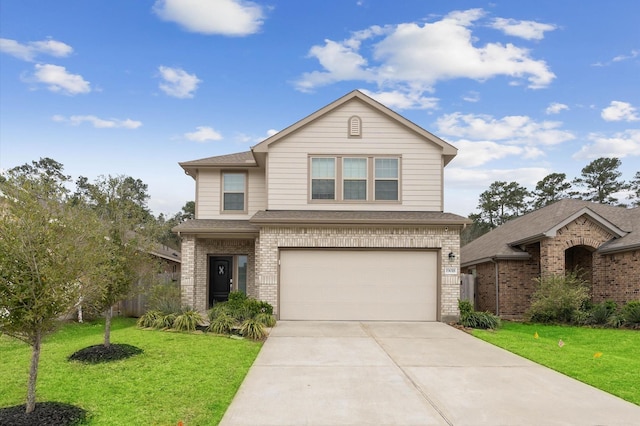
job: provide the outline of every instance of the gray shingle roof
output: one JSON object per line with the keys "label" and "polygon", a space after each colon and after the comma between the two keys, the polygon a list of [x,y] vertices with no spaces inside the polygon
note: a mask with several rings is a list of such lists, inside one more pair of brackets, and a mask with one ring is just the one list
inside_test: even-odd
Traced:
{"label": "gray shingle roof", "polygon": [[259,229],[257,226],[253,225],[247,220],[235,220],[213,219],[190,219],[171,229],[173,232],[180,233],[222,233],[226,234],[243,233],[258,233]]}
{"label": "gray shingle roof", "polygon": [[438,225],[447,226],[462,225],[472,223],[469,219],[451,213],[433,212],[356,211],[297,211],[260,211],[248,220],[200,219],[194,219],[186,221],[172,229],[172,232],[190,234],[258,234],[260,225],[281,224],[336,225],[340,224],[359,225],[402,225],[406,226],[423,225]]}
{"label": "gray shingle roof", "polygon": [[257,164],[251,151],[244,151],[246,152],[234,153],[226,155],[208,157],[206,158],[189,161],[179,163],[183,168],[188,167],[217,166],[253,166]]}
{"label": "gray shingle roof", "polygon": [[320,224],[367,224],[371,225],[378,224],[401,225],[461,225],[471,223],[467,218],[450,213],[437,212],[395,211],[324,211],[306,210],[284,211],[269,211],[258,211],[250,220],[253,224],[296,223],[301,224],[305,223]]}
{"label": "gray shingle roof", "polygon": [[629,209],[574,199],[565,199],[510,221],[462,247],[461,252],[461,263],[465,265],[477,263],[481,260],[496,257],[506,257],[525,258],[529,256],[517,247],[511,246],[518,242],[535,241],[544,238],[546,234],[552,233],[556,227],[577,214],[584,212],[607,226],[620,236],[600,248],[600,251],[627,250],[640,245],[640,208]]}

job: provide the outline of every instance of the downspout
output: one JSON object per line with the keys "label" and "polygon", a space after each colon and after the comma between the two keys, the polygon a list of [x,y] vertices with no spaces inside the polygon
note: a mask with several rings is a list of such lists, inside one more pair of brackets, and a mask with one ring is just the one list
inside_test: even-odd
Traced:
{"label": "downspout", "polygon": [[498,264],[494,259],[490,259],[491,262],[494,263],[495,277],[495,291],[496,307],[495,311],[497,316],[499,316],[500,315],[499,310],[499,271]]}

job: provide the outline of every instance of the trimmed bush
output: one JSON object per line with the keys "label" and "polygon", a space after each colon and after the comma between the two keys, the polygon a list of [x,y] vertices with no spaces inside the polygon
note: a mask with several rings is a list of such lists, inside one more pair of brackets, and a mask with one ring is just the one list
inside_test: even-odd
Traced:
{"label": "trimmed bush", "polygon": [[571,272],[564,275],[559,275],[551,274],[535,279],[537,284],[537,288],[532,297],[532,302],[530,307],[525,314],[525,318],[529,321],[544,323],[572,323],[579,315],[580,309],[589,298],[589,288],[587,282],[578,276],[577,272]]}

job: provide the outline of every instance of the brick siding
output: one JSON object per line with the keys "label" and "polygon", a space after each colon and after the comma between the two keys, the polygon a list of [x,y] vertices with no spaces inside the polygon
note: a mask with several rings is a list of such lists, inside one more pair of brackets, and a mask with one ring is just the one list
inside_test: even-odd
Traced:
{"label": "brick siding", "polygon": [[[266,226],[261,229],[259,242],[256,246],[256,278],[259,298],[272,304],[276,313],[278,309],[278,249],[282,247],[370,248],[435,249],[440,250],[441,264],[439,299],[439,318],[443,321],[455,320],[458,316],[457,302],[460,295],[460,274],[444,275],[444,267],[454,266],[459,270],[459,231],[455,226],[450,229],[443,227],[372,228],[348,227],[333,228],[313,227],[284,227]],[[455,254],[454,261],[448,258],[449,251]]]}
{"label": "brick siding", "polygon": [[[640,251],[636,250],[622,253],[606,255],[600,254],[597,249],[615,236],[586,216],[582,216],[558,230],[555,237],[543,239],[538,243],[527,246],[525,250],[532,256],[528,261],[498,260],[499,294],[499,315],[508,318],[520,318],[530,306],[530,300],[535,288],[534,278],[546,273],[561,274],[565,272],[565,268],[576,266],[590,266],[589,270],[584,270],[584,278],[588,279],[592,286],[592,298],[595,303],[610,299],[621,305],[627,301],[640,299]],[[495,290],[495,264],[490,262],[474,265],[476,280],[476,305],[479,310],[496,311]],[[571,249],[579,247],[585,250]]]}

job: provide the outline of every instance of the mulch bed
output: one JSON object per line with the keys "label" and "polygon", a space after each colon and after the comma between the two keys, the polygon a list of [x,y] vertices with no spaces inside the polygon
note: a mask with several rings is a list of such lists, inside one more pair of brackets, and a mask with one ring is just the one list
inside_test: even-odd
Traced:
{"label": "mulch bed", "polygon": [[[35,407],[34,411],[28,414],[26,412],[26,404],[8,407],[0,408],[0,426],[72,426],[82,424],[87,415],[86,411],[78,407],[68,404],[56,402],[38,402]],[[135,355],[143,353],[142,349],[126,344],[111,344],[108,348],[101,344],[87,347],[76,352],[67,358],[68,360],[94,364],[115,361],[128,358]]]}
{"label": "mulch bed", "polygon": [[86,411],[78,407],[68,404],[56,402],[43,402],[37,403],[33,412],[26,414],[26,404],[4,408],[0,408],[0,426],[70,426],[82,424],[86,417]]}
{"label": "mulch bed", "polygon": [[78,361],[86,363],[94,364],[119,360],[128,358],[135,355],[143,353],[143,350],[134,346],[126,344],[111,344],[108,348],[101,344],[87,347],[76,352],[67,358],[71,361]]}

